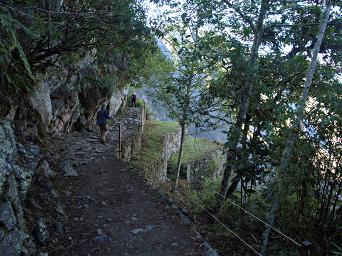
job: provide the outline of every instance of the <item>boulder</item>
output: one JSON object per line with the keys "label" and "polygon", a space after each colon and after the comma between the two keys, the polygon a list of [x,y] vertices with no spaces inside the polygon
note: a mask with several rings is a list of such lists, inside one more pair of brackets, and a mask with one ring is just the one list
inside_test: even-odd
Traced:
{"label": "boulder", "polygon": [[125,96],[123,90],[118,88],[115,88],[113,93],[109,101],[110,106],[109,115],[111,116],[115,115],[120,108],[121,106],[125,101]]}
{"label": "boulder", "polygon": [[44,129],[47,133],[48,129],[48,125],[52,119],[52,107],[50,95],[50,88],[47,82],[42,81],[37,87],[37,88],[32,95],[30,99],[30,103],[33,108],[39,113]]}

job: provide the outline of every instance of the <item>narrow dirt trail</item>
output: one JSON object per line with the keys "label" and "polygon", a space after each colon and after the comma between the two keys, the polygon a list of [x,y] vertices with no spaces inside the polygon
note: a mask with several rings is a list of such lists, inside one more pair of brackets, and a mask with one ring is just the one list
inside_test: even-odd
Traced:
{"label": "narrow dirt trail", "polygon": [[139,175],[137,171],[128,164],[122,162],[114,157],[115,131],[112,130],[108,144],[102,145],[99,141],[97,132],[89,132],[70,135],[62,139],[60,150],[65,153],[57,161],[62,162],[66,160],[71,162],[78,174],[76,177],[66,177],[62,175],[58,178],[59,182],[62,208],[60,212],[64,215],[64,224],[58,228],[60,233],[55,232],[53,239],[55,242],[50,249],[50,255],[76,255],[80,256],[97,255],[146,255],[151,256],[158,255],[162,256],[173,255],[205,255],[205,249],[202,243],[196,236],[190,225],[181,220],[176,209],[169,206],[156,191],[150,188]]}

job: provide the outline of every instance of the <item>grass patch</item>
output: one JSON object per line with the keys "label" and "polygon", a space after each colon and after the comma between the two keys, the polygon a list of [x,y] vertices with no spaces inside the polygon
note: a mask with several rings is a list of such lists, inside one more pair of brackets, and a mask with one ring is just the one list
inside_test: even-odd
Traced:
{"label": "grass patch", "polygon": [[146,164],[151,163],[160,158],[163,151],[163,139],[166,134],[171,133],[176,133],[179,129],[179,125],[175,122],[154,121],[145,122],[146,124],[144,129],[143,146],[140,152],[137,157],[137,163]]}
{"label": "grass patch", "polygon": [[[185,138],[184,145],[182,161],[182,164],[186,164],[204,157],[209,153],[218,150],[222,149],[221,145],[209,140],[202,138],[197,138],[190,136],[186,136]],[[174,153],[171,157],[169,162],[170,166],[171,169],[175,170],[176,168],[178,157],[178,153]]]}

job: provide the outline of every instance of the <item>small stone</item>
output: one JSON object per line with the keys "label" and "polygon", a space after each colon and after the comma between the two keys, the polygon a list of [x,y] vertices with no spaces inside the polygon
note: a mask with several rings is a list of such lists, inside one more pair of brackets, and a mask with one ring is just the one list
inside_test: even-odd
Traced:
{"label": "small stone", "polygon": [[131,217],[131,218],[133,221],[137,221],[139,219],[135,217]]}
{"label": "small stone", "polygon": [[56,222],[55,226],[58,233],[62,234],[64,230],[64,226],[63,223],[59,222]]}
{"label": "small stone", "polygon": [[102,235],[103,234],[103,230],[101,229],[97,229],[97,233],[98,235]]}
{"label": "small stone", "polygon": [[89,196],[85,196],[86,198],[94,202],[96,202],[96,201],[93,197]]}
{"label": "small stone", "polygon": [[47,227],[43,218],[39,218],[36,224],[36,229],[35,227],[34,235],[37,240],[40,244],[45,245],[49,240],[49,235]]}
{"label": "small stone", "polygon": [[50,192],[53,197],[54,198],[58,198],[58,194],[56,190],[54,189],[53,188]]}
{"label": "small stone", "polygon": [[32,206],[36,209],[42,209],[42,208],[36,200],[32,199],[30,199],[30,202]]}
{"label": "small stone", "polygon": [[36,255],[38,256],[49,256],[49,254],[45,252],[40,252],[40,253]]}
{"label": "small stone", "polygon": [[61,167],[61,168],[63,171],[64,172],[64,176],[69,177],[74,177],[78,176],[78,175],[76,171],[71,165],[69,161],[64,161],[66,162],[62,162]]}
{"label": "small stone", "polygon": [[56,207],[56,211],[61,214],[64,215],[65,215],[65,212],[62,205],[58,203],[57,203]]}
{"label": "small stone", "polygon": [[147,230],[140,228],[132,230],[131,229],[131,233],[135,235],[138,235],[136,234],[147,232]]}
{"label": "small stone", "polygon": [[155,230],[155,226],[153,225],[147,225],[145,228],[149,231],[153,230],[154,228]]}
{"label": "small stone", "polygon": [[140,233],[143,233],[151,231],[156,228],[155,227],[154,225],[148,225],[146,226],[144,227],[146,228],[140,228],[132,230],[131,231],[132,234],[136,235]]}
{"label": "small stone", "polygon": [[108,238],[106,235],[97,235],[93,240],[93,241],[98,242],[103,242],[109,239]]}
{"label": "small stone", "polygon": [[170,245],[173,247],[179,246],[178,245],[178,243],[175,242]]}

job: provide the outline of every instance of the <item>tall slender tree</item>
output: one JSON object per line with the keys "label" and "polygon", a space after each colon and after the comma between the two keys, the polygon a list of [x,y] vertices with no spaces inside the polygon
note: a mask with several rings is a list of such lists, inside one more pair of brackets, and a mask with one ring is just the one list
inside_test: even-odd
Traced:
{"label": "tall slender tree", "polygon": [[[323,19],[320,24],[315,45],[313,49],[311,62],[306,75],[301,99],[298,105],[296,112],[296,116],[292,123],[289,133],[285,148],[283,152],[279,169],[279,173],[277,178],[278,186],[278,190],[274,198],[274,201],[271,210],[269,214],[269,224],[272,225],[274,224],[275,215],[279,207],[280,198],[284,193],[284,182],[287,172],[294,147],[294,143],[298,135],[298,131],[302,128],[300,127],[305,115],[305,109],[309,96],[309,91],[312,84],[314,73],[316,69],[318,56],[325,32],[329,19],[332,6],[331,0],[326,1],[326,6]],[[263,247],[261,251],[262,255],[266,255],[267,246],[270,232],[269,226],[265,231],[263,235]]]}

